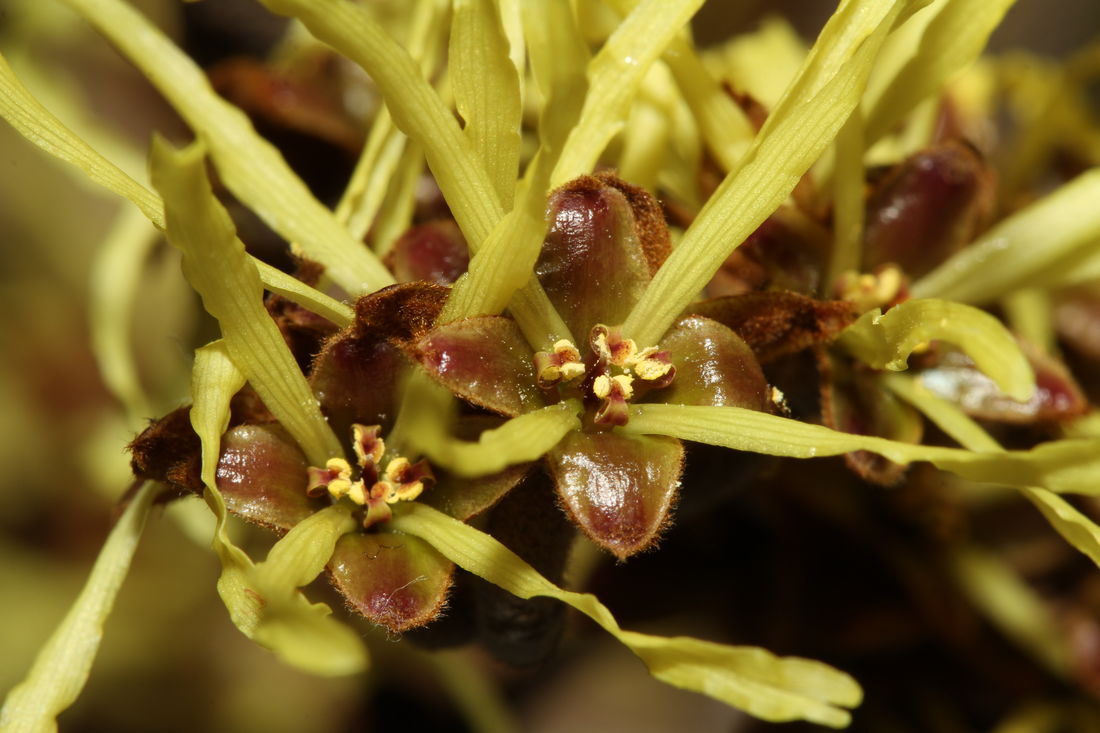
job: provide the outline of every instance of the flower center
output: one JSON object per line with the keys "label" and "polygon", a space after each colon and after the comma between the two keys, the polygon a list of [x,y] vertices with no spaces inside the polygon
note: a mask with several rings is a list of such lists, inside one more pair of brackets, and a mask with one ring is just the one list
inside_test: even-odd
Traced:
{"label": "flower center", "polygon": [[354,503],[365,508],[363,523],[364,529],[388,520],[393,516],[389,505],[401,501],[415,500],[424,489],[434,483],[434,477],[426,459],[413,464],[404,456],[392,455],[386,460],[385,441],[380,437],[381,427],[355,424],[353,428],[353,446],[358,459],[359,477],[353,481],[351,465],[344,458],[330,458],[324,468],[309,467],[308,495],[315,497],[327,493],[334,501],[345,497]]}
{"label": "flower center", "polygon": [[582,361],[579,348],[565,339],[554,343],[552,352],[538,352],[535,357],[538,385],[546,391],[554,387],[579,389],[586,403],[596,407],[592,421],[597,425],[608,427],[625,425],[628,420],[628,403],[639,388],[654,389],[664,387],[671,383],[675,375],[675,369],[667,351],[660,351],[654,345],[640,350],[634,340],[622,338],[619,328],[598,324],[591,331],[589,337],[590,354]]}

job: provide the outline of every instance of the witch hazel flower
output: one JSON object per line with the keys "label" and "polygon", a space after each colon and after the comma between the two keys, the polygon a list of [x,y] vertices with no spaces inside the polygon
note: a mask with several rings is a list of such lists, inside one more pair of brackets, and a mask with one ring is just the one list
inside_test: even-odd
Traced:
{"label": "witch hazel flower", "polygon": [[386,452],[385,442],[380,436],[381,426],[367,426],[354,423],[352,444],[358,460],[359,477],[352,481],[352,468],[344,458],[329,458],[324,468],[308,467],[307,496],[316,497],[327,493],[334,501],[346,497],[355,504],[365,508],[362,523],[365,529],[393,517],[389,505],[401,501],[414,501],[427,486],[435,482],[428,462],[423,459],[414,464],[402,456],[390,456],[383,462]]}
{"label": "witch hazel flower", "polygon": [[[197,66],[128,5],[117,0],[67,0],[146,73],[200,140],[181,152],[158,139],[151,154],[154,193],[124,174],[55,119],[0,62],[0,112],[26,136],[135,203],[184,255],[184,271],[221,333],[197,352],[191,406],[168,414],[134,442],[134,464],[140,478],[203,495],[217,523],[213,545],[223,569],[218,589],[237,628],[291,663],[321,674],[348,674],[367,666],[360,637],[300,591],[325,571],[353,610],[395,632],[439,617],[457,566],[522,601],[548,595],[581,610],[672,685],[703,692],[762,718],[846,726],[863,693],[853,678],[823,663],[685,637],[666,638],[625,631],[593,596],[564,590],[535,570],[530,546],[559,515],[503,542],[466,521],[493,528],[495,506],[523,518],[524,491],[550,483],[558,504],[581,531],[620,561],[651,548],[670,524],[676,499],[700,487],[681,486],[691,444],[802,460],[867,452],[900,465],[923,460],[970,480],[1016,486],[1074,546],[1095,558],[1097,528],[1057,494],[1095,492],[1096,438],[1048,441],[1025,451],[1006,451],[952,405],[929,400],[903,380],[891,388],[964,448],[923,444],[919,435],[867,435],[856,429],[867,405],[836,405],[844,431],[789,417],[763,367],[811,347],[839,364],[837,382],[870,376],[878,387],[934,342],[954,342],[1003,394],[1020,403],[1034,396],[1036,372],[998,318],[969,305],[1015,293],[1033,267],[1055,288],[1095,233],[1096,175],[1084,174],[961,249],[984,219],[912,215],[932,232],[906,240],[913,227],[873,215],[863,247],[865,158],[879,141],[904,147],[916,107],[977,52],[1009,3],[843,0],[790,81],[763,102],[724,90],[681,31],[701,3],[611,1],[608,27],[580,28],[573,3],[413,3],[402,13],[406,50],[367,5],[333,0],[262,0],[266,7],[299,20],[315,39],[365,69],[383,102],[344,195],[332,210],[319,202],[240,111],[216,95]],[[698,297],[738,247],[777,219],[794,230],[823,232],[829,276],[792,277],[818,293],[751,292],[699,303]],[[321,271],[306,283],[253,258],[209,187],[207,155],[224,187]],[[62,703],[42,691],[79,688],[93,652],[66,652],[53,643],[1,713],[51,723]],[[420,171],[425,163],[454,223],[408,235]],[[266,560],[254,562],[226,533],[230,513],[281,533]],[[331,324],[331,329],[264,308],[265,288]],[[117,536],[132,541],[153,494],[143,487]],[[675,247],[661,208],[646,187],[681,203]],[[880,191],[886,202],[922,177],[919,159]],[[99,594],[78,606],[75,619],[104,618],[113,594]],[[704,148],[722,181],[701,192],[695,185]],[[469,262],[452,289],[421,282],[396,287],[386,260],[404,277],[448,281]],[[980,195],[980,184],[965,196],[917,197],[933,211]],[[444,95],[430,75],[444,45],[450,66]],[[934,248],[921,246],[941,224],[950,234]],[[894,260],[921,279],[889,278]],[[639,186],[595,170],[608,162]],[[844,302],[817,300],[840,282]],[[1047,248],[1030,247],[1034,232],[1048,230]],[[313,331],[303,340],[285,337],[303,324]],[[127,553],[111,542],[106,566]],[[471,257],[452,256],[463,241]]]}
{"label": "witch hazel flower", "polygon": [[649,547],[666,525],[680,485],[684,446],[674,439],[623,435],[612,428],[628,425],[630,404],[657,402],[766,408],[768,390],[762,372],[748,345],[725,326],[699,315],[680,319],[659,345],[640,348],[618,328],[605,325],[622,321],[669,250],[668,232],[656,202],[645,192],[606,173],[573,181],[552,194],[548,205],[550,226],[535,269],[540,283],[570,332],[587,334],[585,355],[570,341],[555,341],[552,351],[535,352],[512,320],[497,316],[474,316],[431,328],[414,345],[413,354],[426,371],[463,400],[506,416],[517,417],[555,402],[576,399],[583,405],[579,429],[569,433],[546,457],[547,469],[554,480],[559,500],[590,538],[622,559]]}

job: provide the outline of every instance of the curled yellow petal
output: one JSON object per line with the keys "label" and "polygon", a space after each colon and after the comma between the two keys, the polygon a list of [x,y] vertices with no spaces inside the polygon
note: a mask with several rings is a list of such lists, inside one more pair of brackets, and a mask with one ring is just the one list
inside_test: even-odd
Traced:
{"label": "curled yellow petal", "polygon": [[555,586],[494,538],[423,504],[396,505],[391,528],[420,537],[457,565],[523,599],[541,595],[561,600],[588,616],[642,659],[655,677],[671,685],[702,693],[767,721],[807,720],[832,727],[845,727],[851,718],[844,708],[858,705],[863,697],[860,687],[850,676],[823,663],[795,657],[780,658],[758,647],[735,647],[688,637],[663,637],[622,630],[608,609],[594,595],[567,591]]}
{"label": "curled yellow petal", "polygon": [[201,441],[204,496],[217,520],[212,544],[223,567],[216,588],[234,623],[242,633],[267,647],[286,662],[307,671],[326,676],[355,673],[367,667],[366,651],[356,632],[330,618],[331,610],[323,604],[310,604],[298,590],[319,574],[332,553],[337,537],[355,527],[353,519],[338,512],[318,513],[296,526],[272,548],[266,561],[257,565],[229,539],[226,529],[228,512],[215,480],[221,437],[228,424],[230,399],[244,385],[244,376],[235,365],[225,343],[218,340],[198,350],[193,371],[191,422]]}
{"label": "curled yellow petal", "polygon": [[882,314],[877,310],[866,313],[839,336],[838,344],[863,361],[876,368],[898,371],[906,369],[908,356],[922,344],[935,340],[946,341],[963,350],[983,373],[990,377],[1004,393],[1019,401],[1029,400],[1035,389],[1035,377],[1032,368],[1007,329],[993,316],[967,305],[934,299],[905,301]]}

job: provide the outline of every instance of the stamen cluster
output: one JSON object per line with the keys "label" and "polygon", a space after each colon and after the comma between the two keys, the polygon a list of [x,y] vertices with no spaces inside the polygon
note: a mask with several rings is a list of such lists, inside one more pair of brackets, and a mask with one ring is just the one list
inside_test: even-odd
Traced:
{"label": "stamen cluster", "polygon": [[590,354],[584,362],[577,347],[567,339],[554,343],[552,352],[538,352],[534,358],[539,387],[547,390],[555,386],[565,386],[572,382],[578,382],[586,403],[599,405],[593,418],[595,424],[608,427],[625,425],[628,419],[627,404],[635,396],[635,379],[639,379],[648,390],[668,386],[676,374],[667,351],[660,351],[655,345],[640,350],[634,340],[621,337],[620,329],[598,324],[591,330],[589,337]]}
{"label": "stamen cluster", "polygon": [[386,460],[385,441],[380,437],[381,427],[355,424],[353,428],[353,444],[360,472],[359,479],[352,480],[352,468],[346,459],[336,457],[329,459],[324,468],[310,467],[307,492],[312,498],[328,493],[335,501],[345,497],[365,509],[362,525],[367,528],[390,519],[392,514],[389,504],[416,499],[426,487],[434,483],[434,477],[426,459],[413,464],[404,456],[391,456]]}

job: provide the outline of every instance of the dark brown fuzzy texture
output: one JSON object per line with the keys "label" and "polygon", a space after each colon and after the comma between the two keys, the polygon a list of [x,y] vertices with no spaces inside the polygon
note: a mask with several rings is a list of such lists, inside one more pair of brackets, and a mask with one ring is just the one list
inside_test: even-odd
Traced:
{"label": "dark brown fuzzy texture", "polygon": [[181,495],[190,492],[201,493],[203,486],[201,478],[201,443],[190,424],[190,405],[177,409],[160,419],[152,422],[128,447],[131,454],[131,468],[137,478],[167,483]]}
{"label": "dark brown fuzzy texture", "polygon": [[[202,494],[204,486],[201,477],[201,442],[190,423],[190,404],[179,408],[154,421],[132,441],[127,448],[131,454],[131,468],[136,478],[167,483],[176,493],[171,498],[178,498],[187,493]],[[274,417],[248,384],[232,397],[229,427],[245,424],[262,424],[274,422]]]}
{"label": "dark brown fuzzy texture", "polygon": [[[269,293],[264,300],[265,308],[277,326],[301,369],[306,372],[316,354],[320,351],[325,340],[337,332],[338,327],[323,317],[276,293]],[[324,265],[304,258],[294,257],[295,267],[294,277],[307,285],[315,287],[324,271]]]}
{"label": "dark brown fuzzy texture", "polygon": [[356,304],[356,321],[353,327],[358,335],[369,333],[376,334],[404,345],[416,340],[430,329],[440,312],[449,292],[449,288],[428,282],[420,281],[390,286],[380,291],[361,297]]}
{"label": "dark brown fuzzy texture", "polygon": [[799,351],[813,345],[828,343],[858,317],[852,304],[846,301],[821,301],[792,292],[766,291],[712,299],[694,304],[689,309],[691,313],[706,316],[728,327],[748,343],[761,363],[766,363],[785,355]]}
{"label": "dark brown fuzzy texture", "polygon": [[[671,242],[668,228],[663,209],[654,197],[642,188],[625,182],[612,172],[600,172],[589,178],[599,185],[610,186],[621,192],[631,207],[635,222],[635,229],[649,268],[650,276],[654,275],[667,258],[671,252]],[[578,181],[574,181],[570,186],[575,185]]]}

